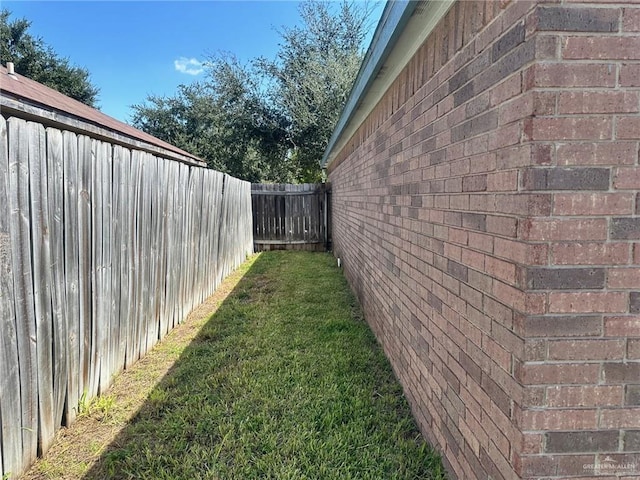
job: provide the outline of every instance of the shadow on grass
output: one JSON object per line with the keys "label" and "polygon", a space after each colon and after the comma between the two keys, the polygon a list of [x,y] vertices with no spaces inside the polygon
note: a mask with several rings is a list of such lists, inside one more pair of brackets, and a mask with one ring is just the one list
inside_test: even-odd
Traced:
{"label": "shadow on grass", "polygon": [[208,479],[393,478],[444,478],[440,460],[422,440],[391,368],[362,317],[359,309],[331,255],[301,252],[267,252],[260,255],[228,297],[200,330],[128,425],[108,447],[84,479]]}

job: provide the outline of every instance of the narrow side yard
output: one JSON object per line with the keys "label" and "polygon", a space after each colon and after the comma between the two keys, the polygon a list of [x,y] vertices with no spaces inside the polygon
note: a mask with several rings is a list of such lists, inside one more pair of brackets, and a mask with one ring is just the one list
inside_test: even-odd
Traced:
{"label": "narrow side yard", "polygon": [[30,470],[25,479],[264,479],[445,479],[439,457],[425,444],[416,427],[389,364],[363,319],[359,308],[332,256],[325,254],[298,252],[266,252],[251,258],[221,286],[216,293],[133,368],[118,376],[110,390],[89,405],[79,404],[80,418],[72,428],[61,430],[51,451]]}

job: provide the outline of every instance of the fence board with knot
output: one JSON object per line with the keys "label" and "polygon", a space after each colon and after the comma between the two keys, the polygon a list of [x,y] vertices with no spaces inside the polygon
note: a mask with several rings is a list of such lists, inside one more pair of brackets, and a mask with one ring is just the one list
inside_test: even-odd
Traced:
{"label": "fence board with knot", "polygon": [[151,153],[15,117],[0,119],[0,476],[16,477],[41,453],[46,452],[58,427],[74,422],[79,405],[107,389],[114,375],[137,360],[214,290],[220,282],[252,252],[250,184],[212,170],[167,159]]}
{"label": "fence board with knot", "polygon": [[251,184],[254,247],[255,251],[279,249],[327,250],[330,246],[330,191],[325,184]]}

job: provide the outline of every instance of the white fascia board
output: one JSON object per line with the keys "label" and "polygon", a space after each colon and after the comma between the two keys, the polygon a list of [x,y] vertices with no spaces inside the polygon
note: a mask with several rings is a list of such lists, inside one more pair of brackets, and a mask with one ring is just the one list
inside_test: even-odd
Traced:
{"label": "white fascia board", "polygon": [[391,85],[453,4],[456,0],[425,0],[421,1],[389,0],[386,5],[349,97],[327,146],[321,162],[322,168],[327,168],[379,102]]}

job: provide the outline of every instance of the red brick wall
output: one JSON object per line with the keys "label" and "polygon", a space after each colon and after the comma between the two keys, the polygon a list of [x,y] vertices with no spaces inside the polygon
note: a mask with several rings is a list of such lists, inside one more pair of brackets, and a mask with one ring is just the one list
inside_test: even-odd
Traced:
{"label": "red brick wall", "polygon": [[640,474],[640,167],[638,161],[640,133],[640,4],[616,3],[471,2],[461,0],[454,5],[328,170],[333,190],[333,247],[374,331],[390,359],[425,436],[442,451],[453,479],[588,477],[597,474],[590,465],[601,464],[600,474],[612,472],[609,456],[630,479]]}

